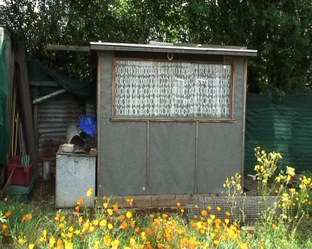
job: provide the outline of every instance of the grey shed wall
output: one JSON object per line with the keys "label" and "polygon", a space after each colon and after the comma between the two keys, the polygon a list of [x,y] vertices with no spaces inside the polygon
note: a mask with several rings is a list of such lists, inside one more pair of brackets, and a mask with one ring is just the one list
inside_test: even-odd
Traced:
{"label": "grey shed wall", "polygon": [[245,57],[233,57],[234,94],[233,105],[233,121],[229,122],[173,122],[149,121],[134,122],[130,121],[112,121],[112,76],[114,52],[106,51],[98,51],[98,93],[97,97],[98,133],[98,170],[97,175],[98,195],[174,195],[220,193],[226,177],[230,176],[237,172],[243,174],[245,97],[247,63]]}

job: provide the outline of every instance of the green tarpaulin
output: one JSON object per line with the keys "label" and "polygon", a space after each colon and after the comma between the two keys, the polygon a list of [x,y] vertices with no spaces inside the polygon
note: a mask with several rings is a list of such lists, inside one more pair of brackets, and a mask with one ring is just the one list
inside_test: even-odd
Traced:
{"label": "green tarpaulin", "polygon": [[285,167],[286,165],[295,167],[298,171],[308,170],[312,171],[312,95],[303,95],[276,97],[269,95],[255,95],[249,94],[247,98],[246,115],[245,159],[245,173],[254,173],[253,169],[256,162],[254,155],[254,147],[259,146],[268,152],[275,151],[282,153],[283,158],[280,162]]}
{"label": "green tarpaulin", "polygon": [[6,104],[6,100],[8,93],[8,84],[9,86],[8,77],[8,62],[6,61],[7,51],[7,46],[10,41],[10,39],[6,34],[4,30],[4,28],[0,27],[0,139],[0,163],[2,164],[6,164],[7,160],[8,142],[7,125]]}
{"label": "green tarpaulin", "polygon": [[[30,80],[33,81],[54,81],[56,82],[62,87],[69,92],[74,94],[77,96],[82,97],[86,97],[90,96],[91,91],[90,90],[90,83],[88,79],[83,81],[82,81],[78,79],[66,76],[51,69],[46,65],[37,59],[35,59],[28,62],[28,75]],[[34,89],[31,90],[34,91]]]}

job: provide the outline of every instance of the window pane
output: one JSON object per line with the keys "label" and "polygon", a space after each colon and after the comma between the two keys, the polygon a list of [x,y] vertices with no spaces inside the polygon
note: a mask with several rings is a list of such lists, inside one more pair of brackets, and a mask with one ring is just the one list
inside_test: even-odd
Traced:
{"label": "window pane", "polygon": [[181,117],[219,118],[229,118],[231,105],[231,65],[175,62],[127,60],[117,59],[115,65],[115,111],[116,117]]}

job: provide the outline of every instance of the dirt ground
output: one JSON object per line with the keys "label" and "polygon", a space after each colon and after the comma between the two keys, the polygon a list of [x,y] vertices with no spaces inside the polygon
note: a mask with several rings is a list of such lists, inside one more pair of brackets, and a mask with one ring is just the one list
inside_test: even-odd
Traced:
{"label": "dirt ground", "polygon": [[41,179],[39,178],[34,185],[34,186],[29,197],[29,201],[36,202],[44,204],[47,204],[54,205],[55,193],[55,178],[52,178],[46,181],[43,181],[41,177]]}

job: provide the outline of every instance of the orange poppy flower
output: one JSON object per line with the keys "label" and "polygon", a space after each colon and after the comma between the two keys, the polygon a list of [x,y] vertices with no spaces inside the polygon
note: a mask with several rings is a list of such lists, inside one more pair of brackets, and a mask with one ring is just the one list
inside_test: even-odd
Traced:
{"label": "orange poppy flower", "polygon": [[126,222],[122,222],[121,227],[120,225],[121,229],[125,230],[123,229],[125,229],[129,226],[128,225]]}
{"label": "orange poppy flower", "polygon": [[22,219],[22,222],[29,220],[32,218],[31,214],[25,214]]}
{"label": "orange poppy flower", "polygon": [[113,206],[113,209],[115,212],[118,211],[118,206],[116,202]]}
{"label": "orange poppy flower", "polygon": [[12,214],[10,210],[6,212],[5,215],[8,219],[11,215]]}
{"label": "orange poppy flower", "polygon": [[84,201],[82,197],[80,197],[77,201],[77,205],[79,205],[79,206],[83,204],[83,200]]}
{"label": "orange poppy flower", "polygon": [[125,217],[124,213],[123,215],[122,213],[119,217],[119,219],[121,222],[124,221]]}
{"label": "orange poppy flower", "polygon": [[201,213],[202,216],[205,217],[207,216],[207,211],[206,210],[202,210]]}
{"label": "orange poppy flower", "polygon": [[2,224],[2,231],[8,230],[7,229],[7,225],[6,224]]}

